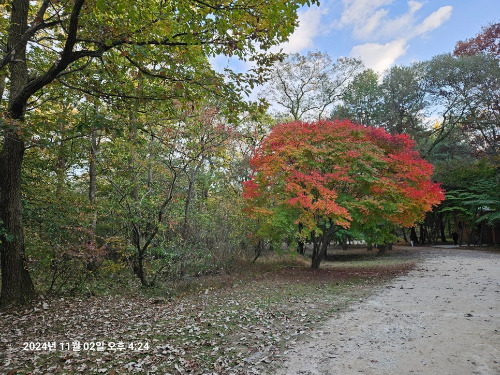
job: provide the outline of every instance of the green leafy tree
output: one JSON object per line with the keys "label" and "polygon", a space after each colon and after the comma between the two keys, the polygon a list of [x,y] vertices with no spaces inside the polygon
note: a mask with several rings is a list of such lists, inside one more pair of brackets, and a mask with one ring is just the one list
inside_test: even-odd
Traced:
{"label": "green leafy tree", "polygon": [[[164,84],[159,86],[163,98],[183,97],[184,93],[199,91],[200,83],[194,80],[200,58],[224,54],[257,61],[263,71],[277,56],[266,52],[270,47],[287,39],[296,26],[297,10],[301,5],[315,3],[307,0],[286,1],[260,1],[250,4],[245,1],[184,1],[168,2],[148,0],[135,1],[123,0],[110,2],[101,0],[79,0],[64,2],[18,0],[1,5],[2,24],[8,23],[8,31],[1,34],[2,53],[0,57],[0,71],[8,91],[2,123],[2,148],[0,152],[0,217],[3,223],[1,243],[2,286],[0,303],[4,305],[16,302],[25,302],[35,296],[35,290],[26,266],[22,220],[21,173],[26,143],[34,134],[29,125],[28,102],[44,92],[56,80],[71,81],[71,74],[90,72],[88,79],[98,81],[105,76],[103,87],[107,87],[107,79],[113,81],[113,72],[130,70],[134,66],[134,72],[163,80]],[[226,89],[228,97],[238,99],[238,95],[232,95],[237,86],[225,85],[222,78],[211,73],[211,79],[204,79],[201,91]],[[245,82],[250,86],[259,81],[259,76],[232,75],[236,80]],[[186,66],[184,80],[179,82],[170,74],[180,66]],[[159,90],[152,90],[147,98],[151,99],[160,97]],[[106,92],[106,96],[120,96],[122,93]]]}
{"label": "green leafy tree", "polygon": [[[500,185],[497,179],[495,165],[485,159],[476,160],[472,159],[448,159],[436,163],[436,178],[441,180],[446,189],[446,199],[438,210],[449,217],[450,222],[454,224],[453,230],[458,233],[460,245],[466,239],[469,244],[474,240],[482,241],[481,235],[483,226],[491,226],[500,221]],[[466,229],[470,233],[465,233]]]}
{"label": "green leafy tree", "polygon": [[441,117],[436,126],[428,148],[429,152],[458,128],[463,132],[463,139],[474,147],[476,153],[497,157],[500,118],[498,104],[500,96],[500,68],[497,60],[487,55],[464,55],[456,57],[448,54],[436,56],[426,64],[426,84],[429,101],[433,103],[431,111]]}
{"label": "green leafy tree", "polygon": [[382,89],[378,82],[379,78],[378,74],[371,69],[367,69],[354,77],[347,87],[342,97],[342,104],[336,107],[332,114],[332,119],[348,119],[355,123],[370,126],[374,126],[380,122],[384,113],[383,102],[383,96]]}
{"label": "green leafy tree", "polygon": [[410,66],[395,66],[390,69],[384,77],[381,86],[383,101],[383,115],[381,119],[382,125],[392,134],[409,134],[416,141],[423,132],[424,118],[424,111],[427,105],[425,93],[426,94],[423,77],[423,69],[422,64],[414,64]]}

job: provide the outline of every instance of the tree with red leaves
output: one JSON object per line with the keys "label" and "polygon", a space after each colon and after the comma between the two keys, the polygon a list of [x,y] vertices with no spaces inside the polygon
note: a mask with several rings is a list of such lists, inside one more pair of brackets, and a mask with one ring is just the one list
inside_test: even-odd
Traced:
{"label": "tree with red leaves", "polygon": [[244,183],[244,197],[247,201],[247,213],[260,224],[255,236],[276,241],[290,240],[292,236],[298,241],[310,241],[313,245],[312,268],[318,268],[327,251],[328,246],[338,231],[348,228],[364,233],[365,239],[382,243],[390,238],[393,224],[410,227],[435,205],[444,200],[444,195],[438,184],[431,182],[432,166],[421,158],[413,148],[414,144],[407,135],[392,135],[379,128],[356,125],[348,121],[320,121],[313,123],[295,122],[277,125],[256,151],[251,163],[253,170],[250,180]]}
{"label": "tree with red leaves", "polygon": [[481,53],[485,53],[493,55],[498,59],[500,58],[500,23],[494,23],[482,27],[481,32],[474,37],[463,41],[459,41],[456,45],[454,51],[454,56],[467,55],[475,55]]}

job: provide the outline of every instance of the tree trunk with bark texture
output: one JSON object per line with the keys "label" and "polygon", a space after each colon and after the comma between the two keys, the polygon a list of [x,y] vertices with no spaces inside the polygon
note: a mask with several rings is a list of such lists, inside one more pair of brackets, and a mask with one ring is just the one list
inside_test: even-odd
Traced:
{"label": "tree trunk with bark texture", "polygon": [[3,223],[0,239],[2,282],[0,305],[8,305],[14,303],[25,303],[34,298],[36,294],[26,263],[24,243],[24,235],[22,221],[21,180],[21,169],[24,152],[24,143],[12,130],[5,137],[0,159],[2,170],[0,174],[0,217]]}
{"label": "tree trunk with bark texture", "polygon": [[27,19],[29,4],[29,0],[17,0],[12,3],[12,9],[9,32],[8,45],[8,50],[14,51],[14,57],[9,64],[10,80],[9,102],[6,119],[10,128],[4,133],[3,145],[0,154],[0,217],[2,221],[0,233],[0,252],[2,275],[2,283],[0,299],[0,305],[4,306],[14,303],[25,303],[34,298],[36,294],[26,263],[22,217],[21,174],[25,147],[24,142],[21,137],[21,124],[24,120],[26,101],[16,101],[17,97],[24,88],[28,79],[28,72],[26,62],[26,45],[21,42],[22,36],[27,29]]}
{"label": "tree trunk with bark texture", "polygon": [[96,166],[97,150],[97,131],[95,127],[92,127],[90,135],[89,170],[89,200],[91,207],[92,214],[91,231],[91,236],[90,241],[95,242],[96,240],[97,218],[96,198],[97,182],[97,170]]}
{"label": "tree trunk with bark texture", "polygon": [[330,222],[330,228],[324,228],[323,232],[320,237],[313,239],[314,246],[312,259],[311,268],[315,269],[319,268],[322,261],[326,256],[328,247],[333,238],[334,235],[337,228]]}

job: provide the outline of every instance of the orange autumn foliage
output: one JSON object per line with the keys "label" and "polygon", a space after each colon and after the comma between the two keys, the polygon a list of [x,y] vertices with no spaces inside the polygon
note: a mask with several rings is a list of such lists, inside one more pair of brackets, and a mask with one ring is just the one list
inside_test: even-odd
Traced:
{"label": "orange autumn foliage", "polygon": [[431,180],[432,166],[420,157],[409,137],[405,135],[391,135],[382,129],[354,124],[347,121],[321,121],[313,123],[295,122],[277,125],[256,151],[251,161],[253,170],[250,180],[244,183],[243,195],[246,200],[248,214],[266,224],[269,231],[275,230],[272,222],[293,225],[301,223],[308,233],[325,231],[325,221],[342,228],[348,228],[355,225],[359,228],[374,226],[386,222],[407,227],[411,226],[445,198],[440,186]]}

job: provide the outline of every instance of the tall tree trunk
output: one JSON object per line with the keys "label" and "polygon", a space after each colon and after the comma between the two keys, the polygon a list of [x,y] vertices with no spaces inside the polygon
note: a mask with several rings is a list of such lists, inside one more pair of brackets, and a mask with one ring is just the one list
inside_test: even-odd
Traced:
{"label": "tall tree trunk", "polygon": [[188,189],[184,209],[184,215],[182,231],[182,236],[185,241],[188,237],[189,227],[189,216],[190,208],[194,193],[195,183],[201,167],[202,159],[192,172],[186,172],[188,179]]}
{"label": "tall tree trunk", "polygon": [[444,244],[448,243],[447,242],[445,231],[445,222],[443,213],[440,213],[439,216],[439,220],[440,232],[441,242]]}
{"label": "tall tree trunk", "polygon": [[314,242],[314,247],[311,268],[315,269],[319,268],[321,261],[325,258],[327,251],[329,245],[333,238],[333,236],[336,230],[336,226],[330,221],[330,228],[324,228],[323,233],[320,238],[316,238]]}
{"label": "tall tree trunk", "polygon": [[13,303],[25,303],[34,298],[36,293],[26,264],[22,218],[21,183],[21,169],[24,152],[24,143],[14,131],[9,131],[5,137],[0,159],[1,166],[0,181],[0,217],[2,221],[0,231],[0,239],[2,282],[0,305],[6,305]]}
{"label": "tall tree trunk", "polygon": [[347,249],[348,251],[348,238],[346,234],[344,234],[342,238],[342,250],[346,251]]}
{"label": "tall tree trunk", "polygon": [[319,254],[320,252],[320,247],[321,243],[318,238],[314,238],[312,242],[313,244],[312,259],[311,268],[319,268],[321,261],[322,260]]}
{"label": "tall tree trunk", "polygon": [[[298,246],[297,250],[299,254],[304,255],[305,251],[305,245],[304,241],[298,240],[297,242],[297,246]],[[300,235],[303,229],[303,224],[299,222],[298,225],[298,229]]]}
{"label": "tall tree trunk", "polygon": [[377,256],[382,256],[386,254],[390,244],[384,243],[383,244],[377,245],[378,253],[377,251]]}
{"label": "tall tree trunk", "polygon": [[0,106],[2,105],[2,101],[5,88],[6,83],[7,75],[6,73],[0,73]]}
{"label": "tall tree trunk", "polygon": [[97,130],[93,126],[90,135],[90,143],[89,178],[89,200],[91,208],[92,219],[91,226],[91,241],[95,243],[96,235],[97,219],[96,196],[96,186],[97,172],[96,166],[97,140]]}
{"label": "tall tree trunk", "polygon": [[256,261],[260,256],[262,252],[264,246],[263,241],[258,241],[254,248],[254,254],[255,256],[252,263],[255,263]]}
{"label": "tall tree trunk", "polygon": [[421,224],[419,225],[420,229],[420,238],[419,240],[420,244],[425,244],[426,240],[426,238],[424,226],[425,225]]}
{"label": "tall tree trunk", "polygon": [[323,238],[321,242],[317,244],[317,250],[314,257],[313,257],[311,265],[311,268],[315,269],[319,269],[321,261],[324,259],[327,252],[327,249],[330,241],[324,237],[328,237],[326,236],[322,236]]}
{"label": "tall tree trunk", "polygon": [[405,242],[408,242],[408,238],[407,238],[405,229],[404,227],[400,228],[402,229],[403,238]]}
{"label": "tall tree trunk", "polygon": [[[144,268],[144,257],[145,253],[142,246],[144,230],[141,230],[140,221],[131,217],[132,238],[131,238],[133,246],[136,248],[137,253],[134,258],[133,265],[133,272],[140,279],[142,286],[148,286],[147,277]],[[133,212],[137,214],[140,210],[139,197],[139,190],[137,178],[136,165],[137,155],[133,151],[128,158],[128,168],[130,175],[130,179],[132,183],[132,188],[130,196],[132,200]],[[131,142],[135,142],[137,137],[137,127],[135,123],[133,108],[129,108],[129,124],[130,130],[129,139]]]}
{"label": "tall tree trunk", "polygon": [[416,233],[416,230],[414,226],[410,228],[410,241],[414,241],[414,244],[419,244],[418,237]]}
{"label": "tall tree trunk", "polygon": [[12,130],[6,131],[0,156],[0,218],[3,223],[0,232],[0,252],[2,275],[2,283],[0,299],[0,305],[7,305],[13,303],[24,303],[35,297],[36,293],[26,264],[22,218],[21,172],[25,148],[24,142],[16,129],[16,122],[23,122],[26,102],[13,104],[16,98],[27,82],[28,76],[26,61],[26,46],[21,42],[23,33],[27,30],[27,18],[29,6],[29,0],[18,0],[12,2],[12,9],[9,32],[8,45],[8,50],[14,50],[14,57],[9,64],[10,78],[9,104],[7,112],[7,121],[13,122]]}
{"label": "tall tree trunk", "polygon": [[141,234],[139,233],[139,229],[133,222],[132,236],[132,240],[133,244],[136,249],[137,253],[133,259],[132,266],[134,274],[139,278],[143,286],[149,286],[147,279],[146,273],[144,269],[144,260],[145,252],[148,246],[141,247]]}

